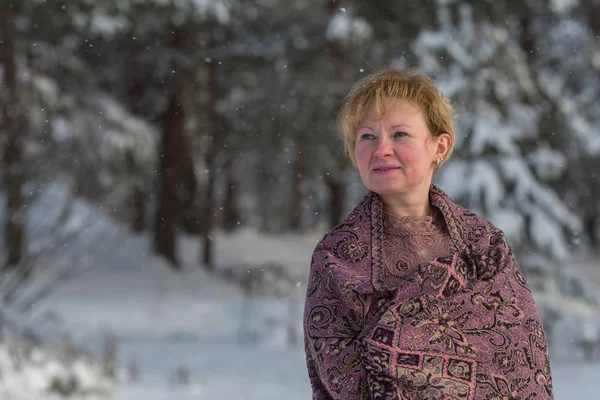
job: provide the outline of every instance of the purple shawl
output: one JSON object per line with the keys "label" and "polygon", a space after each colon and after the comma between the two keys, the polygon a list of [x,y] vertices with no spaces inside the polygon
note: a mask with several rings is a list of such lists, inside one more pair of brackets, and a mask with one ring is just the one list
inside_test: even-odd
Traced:
{"label": "purple shawl", "polygon": [[402,281],[397,289],[387,290],[383,283],[382,234],[382,203],[378,195],[370,192],[340,225],[330,231],[315,248],[312,259],[304,315],[304,330],[307,364],[314,400],[395,399],[553,399],[553,393],[546,337],[531,293],[502,231],[483,219],[454,203],[443,191],[432,185],[430,192],[430,204],[442,211],[456,253],[419,265],[416,273]]}

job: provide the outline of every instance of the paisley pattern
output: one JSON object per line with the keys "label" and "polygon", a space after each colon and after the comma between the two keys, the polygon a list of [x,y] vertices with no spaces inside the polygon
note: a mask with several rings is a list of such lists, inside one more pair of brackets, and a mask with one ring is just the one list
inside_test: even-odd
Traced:
{"label": "paisley pattern", "polygon": [[308,371],[314,399],[487,399],[553,399],[553,393],[546,338],[531,294],[502,232],[486,221],[452,202],[439,188],[431,186],[430,203],[442,213],[454,253],[422,263],[411,273],[396,278],[393,289],[387,289],[383,247],[384,226],[381,201],[375,193],[369,193],[340,225],[327,234],[316,247],[313,256],[304,313],[305,343]]}

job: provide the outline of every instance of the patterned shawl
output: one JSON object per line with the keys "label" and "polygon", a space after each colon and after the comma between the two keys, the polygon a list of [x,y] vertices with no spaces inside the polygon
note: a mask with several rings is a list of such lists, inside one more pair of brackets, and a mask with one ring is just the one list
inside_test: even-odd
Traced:
{"label": "patterned shawl", "polygon": [[418,265],[417,273],[405,278],[395,290],[388,290],[383,286],[382,231],[382,203],[378,195],[370,192],[342,223],[328,233],[316,247],[312,259],[304,315],[304,332],[307,363],[314,399],[358,400],[367,399],[553,399],[553,393],[546,337],[531,293],[503,233],[490,223],[456,204],[440,189],[432,185],[430,192],[430,203],[442,212],[452,241],[457,251],[453,254]]}

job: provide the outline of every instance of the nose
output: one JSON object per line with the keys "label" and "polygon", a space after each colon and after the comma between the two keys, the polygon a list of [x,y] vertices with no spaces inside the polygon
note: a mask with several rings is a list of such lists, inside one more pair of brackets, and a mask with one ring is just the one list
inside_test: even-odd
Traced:
{"label": "nose", "polygon": [[393,151],[390,140],[385,137],[385,135],[381,135],[377,143],[374,153],[374,155],[381,158],[389,156],[393,155]]}

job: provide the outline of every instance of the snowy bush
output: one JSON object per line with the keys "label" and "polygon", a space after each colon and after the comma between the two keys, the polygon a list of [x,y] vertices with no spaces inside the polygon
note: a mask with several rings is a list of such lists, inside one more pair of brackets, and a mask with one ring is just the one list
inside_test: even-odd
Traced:
{"label": "snowy bush", "polygon": [[85,395],[99,395],[106,396],[111,393],[113,386],[112,381],[103,375],[101,365],[90,356],[75,350],[72,346],[66,345],[61,348],[56,348],[45,346],[36,340],[18,335],[5,326],[0,329],[0,394],[2,398],[19,395],[24,398],[54,393],[62,396]]}
{"label": "snowy bush", "polygon": [[277,343],[291,347],[298,346],[301,342],[301,308],[303,291],[299,288],[298,281],[290,269],[276,263],[272,263],[261,267],[241,268],[237,267],[229,268],[220,268],[218,271],[223,277],[240,285],[244,295],[241,306],[238,339],[242,343],[251,342],[255,344],[262,342]]}

